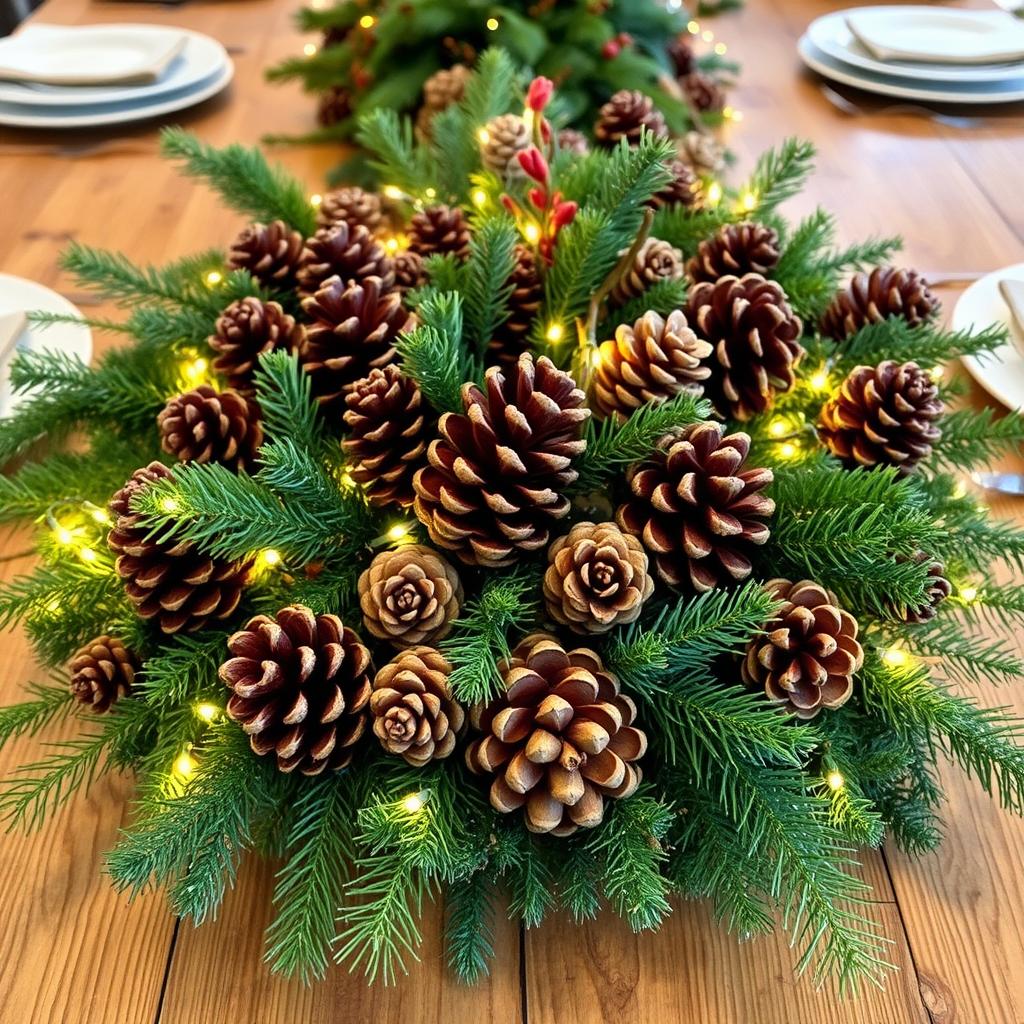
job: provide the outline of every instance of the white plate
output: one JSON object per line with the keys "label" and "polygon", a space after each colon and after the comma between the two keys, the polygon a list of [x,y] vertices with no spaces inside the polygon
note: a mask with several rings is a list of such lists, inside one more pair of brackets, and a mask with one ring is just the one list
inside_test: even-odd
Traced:
{"label": "white plate", "polygon": [[[78,358],[88,364],[92,353],[92,333],[87,326],[70,323],[57,323],[46,327],[29,323],[21,334],[16,345],[17,351],[58,351]],[[5,274],[0,274],[0,311],[41,311],[78,316],[83,315],[73,304],[57,293],[35,282]],[[0,368],[0,416],[10,415],[25,399],[25,395],[12,396],[8,380],[8,365]]]}
{"label": "white plate", "polygon": [[193,88],[222,70],[230,61],[224,48],[217,40],[202,34],[182,29],[180,33],[186,37],[185,49],[174,60],[160,80],[151,84],[135,86],[53,86],[34,83],[0,82],[0,103],[15,103],[23,106],[68,107],[126,102],[148,99],[182,89]]}
{"label": "white plate", "polygon": [[960,83],[967,82],[990,82],[1024,78],[1024,62],[1006,64],[949,66],[895,62],[885,63],[874,59],[852,34],[846,21],[846,12],[840,11],[817,18],[808,28],[807,35],[812,43],[827,56],[846,64],[877,74],[888,75],[895,78],[921,80],[933,83],[940,82]]}
{"label": "white plate", "polygon": [[[1016,331],[1005,303],[998,290],[999,281],[1005,278],[1024,280],[1024,263],[996,271],[974,283],[962,294],[953,311],[951,324],[954,330],[982,330],[994,324],[1006,325],[1011,331]],[[965,357],[961,360],[965,368],[983,389],[1004,405],[1012,409],[1024,409],[1024,359],[1010,342],[984,358]]]}
{"label": "white plate", "polygon": [[221,92],[233,78],[234,69],[230,59],[221,72],[197,89],[183,90],[149,102],[100,105],[77,108],[34,108],[0,102],[0,125],[56,129],[106,126],[142,120],[191,107]]}
{"label": "white plate", "polygon": [[952,84],[938,83],[931,86],[921,83],[914,85],[893,77],[874,74],[849,67],[823,53],[804,35],[798,43],[798,53],[808,67],[831,80],[870,92],[895,98],[937,103],[968,104],[1002,104],[1024,100],[1024,77],[1005,82]]}

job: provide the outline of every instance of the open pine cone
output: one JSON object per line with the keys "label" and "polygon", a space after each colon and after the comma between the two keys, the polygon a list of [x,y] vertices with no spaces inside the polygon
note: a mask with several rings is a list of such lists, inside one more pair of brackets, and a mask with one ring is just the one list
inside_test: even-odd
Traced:
{"label": "open pine cone", "polygon": [[79,649],[72,658],[70,664],[70,691],[75,700],[97,713],[104,713],[120,698],[130,695],[139,663],[135,655],[128,651],[121,640],[104,634]]}
{"label": "open pine cone", "polygon": [[744,222],[722,226],[716,235],[699,243],[696,253],[687,264],[686,273],[691,282],[713,282],[729,275],[740,277],[748,273],[766,274],[778,264],[780,256],[778,233],[773,229],[756,223]]}
{"label": "open pine cone", "polygon": [[810,580],[794,583],[784,579],[773,579],[764,586],[783,604],[776,615],[768,624],[763,634],[750,642],[741,670],[742,678],[749,687],[763,687],[769,700],[783,705],[799,719],[812,719],[824,708],[834,709],[846,704],[853,692],[853,675],[863,665],[863,649],[857,640],[858,626],[852,615],[838,607],[835,595]]}
{"label": "open pine cone", "polygon": [[481,154],[484,167],[506,182],[523,179],[523,171],[517,160],[517,154],[529,148],[532,143],[532,135],[524,119],[519,114],[509,113],[494,117],[485,127],[486,138],[481,147]]}
{"label": "open pine cone", "polygon": [[423,100],[417,115],[417,130],[425,137],[429,137],[433,118],[448,107],[462,100],[466,86],[472,74],[470,68],[463,64],[455,64],[452,68],[438,70],[426,80],[423,89]]}
{"label": "open pine cone", "polygon": [[685,33],[670,40],[666,47],[666,52],[675,72],[678,77],[686,76],[696,69],[697,63],[695,50],[689,34]]}
{"label": "open pine cone", "polygon": [[775,502],[761,492],[774,478],[768,468],[743,468],[750,448],[751,437],[743,433],[724,436],[721,424],[710,422],[691,425],[662,440],[658,453],[631,468],[627,477],[633,496],[617,510],[616,519],[621,528],[639,538],[654,557],[659,576],[671,586],[691,585],[698,593],[749,578],[753,569],[750,557],[753,547],[765,544],[770,532],[766,521],[775,510]]}
{"label": "open pine cone", "polygon": [[653,99],[638,91],[622,90],[615,93],[610,100],[601,107],[594,132],[597,144],[610,148],[616,147],[623,138],[632,146],[638,145],[645,130],[649,131],[659,138],[665,138],[669,135],[664,116],[654,105]]}
{"label": "open pine cone", "polygon": [[317,103],[317,121],[323,128],[328,128],[347,120],[352,114],[351,94],[345,89],[337,86],[327,87],[319,96]]}
{"label": "open pine cone", "polygon": [[682,253],[669,243],[655,238],[647,238],[637,253],[632,266],[622,276],[616,284],[611,297],[617,305],[622,305],[631,299],[640,297],[658,281],[679,280],[684,276],[684,264]]}
{"label": "open pine cone", "polygon": [[660,209],[667,206],[680,206],[690,209],[696,209],[701,205],[702,195],[702,184],[698,173],[680,159],[673,159],[665,165],[672,175],[672,180],[649,200],[648,205],[656,209]]}
{"label": "open pine cone", "polygon": [[725,164],[725,149],[709,132],[689,131],[677,143],[679,158],[699,175],[704,176],[714,175],[721,171]]}
{"label": "open pine cone", "polygon": [[529,335],[542,304],[544,296],[543,285],[537,268],[537,258],[532,250],[523,245],[516,245],[516,263],[509,282],[513,288],[508,301],[509,318],[495,330],[489,344],[488,353],[489,361],[509,368],[514,366],[522,352],[528,348]]}
{"label": "open pine cone", "polygon": [[509,659],[498,664],[506,687],[504,694],[486,705],[471,708],[470,719],[474,729],[484,734],[467,748],[466,763],[473,772],[494,777],[490,790],[490,804],[502,814],[522,810],[528,830],[565,837],[580,828],[593,828],[603,820],[605,800],[629,797],[641,781],[641,770],[635,763],[646,753],[646,735],[634,725],[637,706],[621,692],[617,678],[605,669],[599,656],[587,647],[567,651],[547,633],[524,637]]}
{"label": "open pine cone", "polygon": [[432,442],[428,450],[428,466],[416,473],[414,510],[436,545],[453,551],[467,564],[495,567],[512,565],[522,553],[542,549],[549,543],[551,523],[568,515],[570,505],[563,492],[578,476],[571,463],[586,447],[580,431],[590,412],[585,406],[585,396],[569,375],[557,369],[548,358],[524,353],[515,368],[506,372],[497,366],[487,370],[484,390],[471,383],[463,386],[464,414],[446,413],[439,422],[440,439]]}
{"label": "open pine cone", "polygon": [[347,186],[325,193],[317,210],[317,221],[320,228],[331,227],[344,222],[350,227],[363,226],[372,234],[377,234],[384,225],[384,215],[381,201],[379,196],[355,186]]}
{"label": "open pine cone", "polygon": [[231,387],[245,394],[251,394],[253,390],[253,378],[261,354],[277,350],[294,351],[300,346],[304,333],[303,328],[276,302],[264,302],[256,297],[246,297],[230,304],[216,321],[215,332],[207,341],[216,354],[212,364],[215,371],[226,380]]}
{"label": "open pine cone", "polygon": [[249,226],[237,237],[229,252],[228,263],[231,268],[248,270],[254,279],[264,287],[286,291],[294,287],[295,279],[304,245],[302,235],[288,227],[283,221],[277,220],[267,225],[257,223]]}
{"label": "open pine cone", "polygon": [[927,578],[924,599],[919,605],[911,606],[892,601],[888,602],[888,609],[893,618],[911,625],[924,623],[935,617],[941,604],[951,595],[953,587],[946,575],[945,564],[920,550],[912,559],[902,556],[897,557],[896,562],[914,561],[919,564],[927,562]]}
{"label": "open pine cone", "polygon": [[558,147],[560,152],[565,152],[577,156],[585,156],[590,150],[590,145],[586,136],[578,130],[570,128],[563,128],[557,134]]}
{"label": "open pine cone", "polygon": [[469,225],[461,208],[444,205],[436,205],[414,214],[409,223],[409,249],[425,259],[431,256],[450,254],[459,259],[464,259],[468,256],[471,237]]}
{"label": "open pine cone", "polygon": [[422,256],[408,249],[398,251],[392,258],[392,265],[395,276],[395,287],[403,297],[411,290],[422,287],[428,280]]}
{"label": "open pine cone", "polygon": [[312,238],[307,240],[301,256],[297,279],[300,294],[314,295],[330,277],[336,276],[347,282],[352,281],[359,282],[371,276],[381,279],[383,290],[389,290],[394,286],[395,276],[391,259],[387,255],[383,246],[363,224],[353,226],[343,221],[328,228],[320,228]]}
{"label": "open pine cone", "polygon": [[699,71],[693,71],[679,79],[679,84],[694,110],[700,113],[718,113],[724,109],[726,102],[726,94],[720,85],[711,77]]}
{"label": "open pine cone", "polygon": [[822,317],[820,327],[822,334],[841,342],[869,324],[878,323],[890,317],[900,317],[913,327],[934,319],[941,306],[929,288],[925,279],[913,270],[880,266],[869,273],[864,272],[856,274],[845,288],[836,295]]}
{"label": "open pine cone", "polygon": [[233,469],[248,469],[254,464],[263,436],[258,407],[233,389],[220,392],[205,384],[171,399],[157,417],[163,450],[183,462],[207,463],[216,462]]}

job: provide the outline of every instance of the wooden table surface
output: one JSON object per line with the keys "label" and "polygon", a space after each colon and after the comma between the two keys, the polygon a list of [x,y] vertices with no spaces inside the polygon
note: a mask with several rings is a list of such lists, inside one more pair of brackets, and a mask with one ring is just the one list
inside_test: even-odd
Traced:
{"label": "wooden table surface", "polygon": [[[685,1022],[708,1024],[1015,1024],[1024,1021],[1024,823],[1007,817],[957,771],[948,770],[948,837],[940,851],[915,863],[891,850],[865,857],[862,871],[872,883],[898,968],[884,989],[843,1001],[792,976],[792,955],[783,936],[740,944],[717,928],[704,905],[682,904],[658,936],[637,937],[611,918],[581,928],[559,919],[525,935],[509,923],[497,928],[497,964],[489,981],[468,990],[443,970],[437,912],[428,920],[421,963],[396,988],[373,990],[338,968],[316,989],[271,977],[261,963],[262,930],[268,922],[272,866],[248,862],[217,921],[197,930],[170,917],[158,896],[128,904],[100,877],[101,860],[125,818],[130,780],[106,778],[33,836],[0,836],[0,1024],[284,1024],[291,1021],[516,1022],[535,1024]],[[1024,260],[1024,117],[1020,108],[981,110],[971,125],[952,127],[920,115],[886,111],[884,103],[850,92],[863,114],[840,114],[798,64],[793,44],[810,18],[844,6],[839,0],[748,0],[747,10],[717,18],[713,29],[745,67],[734,101],[746,116],[731,134],[743,170],[762,149],[791,133],[811,138],[820,149],[819,171],[808,193],[790,205],[795,213],[820,202],[839,214],[844,238],[902,232],[909,264],[932,273],[988,270]],[[108,136],[0,131],[0,270],[69,290],[56,267],[57,251],[69,238],[126,251],[139,260],[158,262],[227,241],[241,224],[206,192],[183,181],[156,156],[156,126],[149,124],[118,132],[119,148],[77,158],[29,149]],[[312,103],[293,86],[269,86],[262,70],[302,46],[290,19],[298,0],[197,1],[182,7],[48,0],[36,18],[56,23],[144,21],[190,27],[212,34],[232,50],[238,74],[229,92],[177,118],[210,143],[256,143],[264,133],[300,132],[312,127]],[[42,676],[19,630],[2,637],[0,704],[17,700],[24,682]],[[275,155],[317,191],[336,156],[329,147],[294,147]],[[0,542],[5,577],[28,568],[26,534]],[[0,755],[0,773],[33,755],[34,743],[14,743]],[[984,686],[982,702],[1024,706],[1021,696]],[[1021,507],[1005,501],[996,513],[1021,516]]]}

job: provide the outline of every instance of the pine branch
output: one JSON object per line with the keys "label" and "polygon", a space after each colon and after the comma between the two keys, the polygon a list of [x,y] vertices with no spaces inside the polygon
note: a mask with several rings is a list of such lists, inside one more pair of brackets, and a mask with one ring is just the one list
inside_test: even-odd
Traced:
{"label": "pine branch", "polygon": [[138,694],[141,700],[157,707],[180,704],[222,691],[223,687],[219,682],[218,669],[227,656],[226,637],[222,632],[176,637],[173,642],[160,648],[147,659],[138,679]]}
{"label": "pine branch", "polygon": [[466,266],[466,281],[463,294],[465,301],[466,342],[482,357],[496,329],[508,319],[508,301],[514,287],[510,279],[516,264],[515,248],[518,236],[511,218],[503,215],[487,218],[478,224],[470,244],[470,251]]}
{"label": "pine branch", "polygon": [[597,863],[585,840],[576,839],[567,856],[562,860],[557,881],[560,904],[569,912],[576,924],[595,919],[601,909],[600,880]]}
{"label": "pine branch", "polygon": [[990,463],[1002,454],[1018,451],[1024,441],[1024,417],[1016,413],[1007,413],[997,419],[991,407],[981,410],[964,409],[945,414],[941,421],[942,436],[933,449],[930,462],[940,468],[970,470]]}
{"label": "pine branch", "polygon": [[370,165],[388,185],[410,194],[420,195],[432,184],[433,168],[428,159],[429,153],[415,145],[412,122],[407,118],[402,118],[394,110],[376,107],[359,117],[356,138],[360,145],[371,153]]}
{"label": "pine branch", "polygon": [[801,191],[813,169],[815,147],[808,141],[791,138],[786,140],[776,149],[769,150],[761,156],[749,180],[740,192],[752,194],[756,199],[759,216],[763,217],[774,210],[785,201]]}
{"label": "pine branch", "polygon": [[689,285],[685,279],[680,280],[658,280],[639,296],[629,300],[617,310],[602,324],[598,334],[599,339],[611,338],[619,324],[633,324],[647,312],[652,311],[666,317],[675,310],[685,307]]}
{"label": "pine branch", "polygon": [[72,712],[76,706],[66,685],[44,685],[29,683],[26,688],[32,699],[22,701],[16,704],[0,707],[0,749],[9,740],[22,735],[33,736],[52,722],[58,715]]}
{"label": "pine branch", "polygon": [[255,375],[255,382],[264,431],[269,440],[289,440],[312,452],[319,452],[322,446],[324,424],[317,405],[312,397],[311,378],[302,369],[295,354],[280,351],[263,354]]}
{"label": "pine branch", "polygon": [[493,887],[485,871],[478,871],[446,892],[447,917],[445,931],[445,944],[448,964],[462,983],[473,984],[489,973],[488,961],[494,958],[494,920],[495,916]]}
{"label": "pine branch", "polygon": [[437,412],[462,412],[464,408],[461,395],[463,382],[473,379],[474,369],[470,364],[465,347],[462,343],[463,327],[462,302],[459,293],[432,293],[422,301],[418,308],[421,325],[410,332],[401,336],[396,345],[402,364],[403,371],[418,382],[424,395]]}

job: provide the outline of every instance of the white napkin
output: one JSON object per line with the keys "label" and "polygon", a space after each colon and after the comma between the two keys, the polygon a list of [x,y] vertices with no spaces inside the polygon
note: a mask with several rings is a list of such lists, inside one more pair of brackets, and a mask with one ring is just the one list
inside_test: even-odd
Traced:
{"label": "white napkin", "polygon": [[12,357],[17,342],[26,324],[27,317],[23,311],[0,312],[0,367],[6,367]]}
{"label": "white napkin", "polygon": [[0,79],[58,85],[145,84],[158,81],[186,44],[186,36],[176,30],[150,25],[55,26],[32,23],[15,35],[0,40]]}

